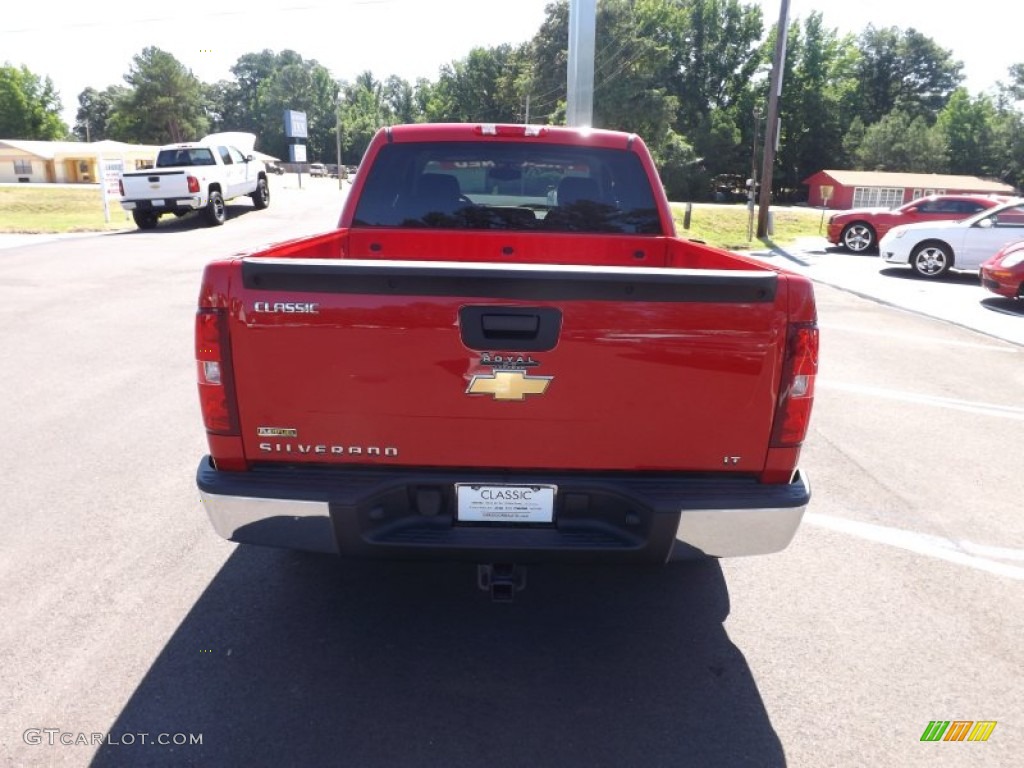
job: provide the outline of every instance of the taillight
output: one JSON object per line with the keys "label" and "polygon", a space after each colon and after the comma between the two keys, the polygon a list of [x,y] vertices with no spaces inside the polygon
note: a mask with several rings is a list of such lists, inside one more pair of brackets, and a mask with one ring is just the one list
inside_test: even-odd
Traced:
{"label": "taillight", "polygon": [[772,447],[796,447],[803,443],[807,433],[814,396],[814,386],[818,363],[819,335],[816,323],[799,323],[791,326],[788,337],[779,396],[771,443]]}
{"label": "taillight", "polygon": [[189,175],[187,178],[188,191],[192,194],[198,193],[200,190],[200,185],[199,181],[196,177]]}
{"label": "taillight", "polygon": [[203,309],[197,310],[195,334],[198,385],[201,410],[207,431],[224,435],[238,435],[237,409],[232,382],[229,350],[227,340],[227,312],[223,309]]}

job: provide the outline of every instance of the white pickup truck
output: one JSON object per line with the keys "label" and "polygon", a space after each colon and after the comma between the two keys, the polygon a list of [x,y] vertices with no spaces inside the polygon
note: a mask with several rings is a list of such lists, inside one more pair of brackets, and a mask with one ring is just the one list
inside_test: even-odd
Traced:
{"label": "white pickup truck", "polygon": [[123,173],[120,182],[121,206],[131,213],[139,229],[154,229],[161,215],[167,213],[182,216],[190,212],[202,210],[211,225],[222,225],[226,219],[226,200],[249,195],[257,209],[265,209],[269,204],[270,195],[265,164],[254,157],[253,150],[256,138],[253,134],[232,132],[212,134],[196,142],[167,145],[159,149],[154,169]]}

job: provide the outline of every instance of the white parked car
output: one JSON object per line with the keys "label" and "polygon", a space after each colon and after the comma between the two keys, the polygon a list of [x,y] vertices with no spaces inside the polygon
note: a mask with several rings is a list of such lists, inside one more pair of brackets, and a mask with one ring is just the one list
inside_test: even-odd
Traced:
{"label": "white parked car", "polygon": [[950,270],[978,270],[981,264],[1010,242],[1024,239],[1024,199],[1017,198],[960,221],[942,221],[917,223],[894,227],[879,242],[880,257],[887,263],[909,265],[922,277],[938,277]]}

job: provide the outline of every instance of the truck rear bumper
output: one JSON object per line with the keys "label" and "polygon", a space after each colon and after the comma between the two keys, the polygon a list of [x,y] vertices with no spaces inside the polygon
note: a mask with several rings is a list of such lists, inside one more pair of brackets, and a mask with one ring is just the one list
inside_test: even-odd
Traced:
{"label": "truck rear bumper", "polygon": [[124,210],[131,211],[151,211],[159,213],[187,210],[197,210],[205,206],[205,199],[200,196],[193,196],[189,197],[169,198],[158,200],[122,200],[121,205]]}
{"label": "truck rear bumper", "polygon": [[[422,558],[484,562],[660,562],[704,555],[720,557],[765,554],[784,549],[794,536],[811,495],[808,484],[799,471],[788,485],[764,485],[751,478],[720,474],[678,475],[659,473],[510,473],[473,471],[263,467],[247,472],[219,472],[205,456],[196,472],[200,496],[215,530],[224,538],[236,542],[366,557]],[[458,522],[454,486],[459,483],[487,485],[554,485],[558,487],[553,524],[535,525]]]}

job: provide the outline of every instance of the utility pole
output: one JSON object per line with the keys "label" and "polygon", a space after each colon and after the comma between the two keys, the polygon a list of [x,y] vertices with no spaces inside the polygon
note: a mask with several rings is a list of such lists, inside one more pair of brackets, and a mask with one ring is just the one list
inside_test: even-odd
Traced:
{"label": "utility pole", "polygon": [[751,176],[748,182],[748,242],[753,239],[754,231],[754,221],[755,199],[757,195],[757,154],[759,127],[760,120],[764,117],[756,106],[752,111],[753,123],[753,132]]}
{"label": "utility pole", "polygon": [[567,124],[571,127],[591,127],[593,118],[593,102],[596,24],[596,0],[570,0],[567,75]]}
{"label": "utility pole", "polygon": [[342,181],[345,175],[341,161],[341,133],[340,110],[340,105],[336,103],[335,107],[336,115],[336,148],[337,174],[340,191],[343,187]]}
{"label": "utility pole", "polygon": [[770,82],[770,89],[765,130],[765,143],[764,147],[761,186],[759,201],[757,236],[761,238],[767,237],[767,226],[771,195],[772,177],[779,132],[778,103],[781,92],[788,30],[788,20],[789,0],[781,0],[780,14],[778,23],[776,47]]}

